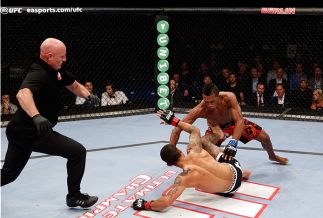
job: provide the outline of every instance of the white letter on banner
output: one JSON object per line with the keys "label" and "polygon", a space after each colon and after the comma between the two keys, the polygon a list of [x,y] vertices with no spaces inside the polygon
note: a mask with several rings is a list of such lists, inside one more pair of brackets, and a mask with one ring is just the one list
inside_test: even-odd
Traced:
{"label": "white letter on banner", "polygon": [[166,43],[167,41],[166,36],[163,36],[159,38],[159,42],[162,43]]}
{"label": "white letter on banner", "polygon": [[159,55],[162,56],[166,56],[167,50],[161,50],[160,48],[159,52],[160,51]]}
{"label": "white letter on banner", "polygon": [[159,104],[162,105],[166,105],[167,106],[168,105],[166,100],[162,103]]}
{"label": "white letter on banner", "polygon": [[168,93],[166,92],[169,90],[162,88],[160,88],[160,92]]}
{"label": "white letter on banner", "polygon": [[161,76],[159,77],[161,82],[167,81],[167,76]]}

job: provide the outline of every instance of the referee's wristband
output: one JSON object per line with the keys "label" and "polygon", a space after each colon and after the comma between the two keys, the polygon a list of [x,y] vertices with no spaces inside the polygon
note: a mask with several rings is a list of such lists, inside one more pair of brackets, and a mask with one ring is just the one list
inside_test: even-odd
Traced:
{"label": "referee's wristband", "polygon": [[236,148],[237,147],[238,141],[233,139],[231,140],[230,140],[228,144],[232,145]]}

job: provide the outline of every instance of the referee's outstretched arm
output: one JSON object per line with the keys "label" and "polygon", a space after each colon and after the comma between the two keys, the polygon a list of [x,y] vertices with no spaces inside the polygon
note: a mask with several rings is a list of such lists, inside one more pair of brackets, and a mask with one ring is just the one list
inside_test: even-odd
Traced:
{"label": "referee's outstretched arm", "polygon": [[66,86],[69,90],[79,97],[84,98],[88,101],[89,101],[95,105],[98,105],[100,101],[100,100],[97,96],[92,94],[82,85],[75,80],[73,84]]}
{"label": "referee's outstretched arm", "polygon": [[90,95],[90,92],[81,84],[75,80],[74,83],[68,86],[65,87],[67,88],[77,96],[83,98],[85,98]]}

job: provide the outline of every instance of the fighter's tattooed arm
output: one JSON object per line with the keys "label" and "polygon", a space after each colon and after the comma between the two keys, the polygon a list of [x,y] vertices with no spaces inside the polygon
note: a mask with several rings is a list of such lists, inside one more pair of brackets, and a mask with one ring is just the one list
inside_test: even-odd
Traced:
{"label": "fighter's tattooed arm", "polygon": [[190,142],[187,147],[187,152],[188,154],[191,150],[192,151],[196,153],[201,153],[202,143],[200,135],[200,130],[196,127],[188,123],[186,123],[181,121],[178,123],[178,127],[182,129],[190,134]]}
{"label": "fighter's tattooed arm", "polygon": [[190,170],[191,172],[191,168],[189,167],[186,168],[188,169],[183,169],[183,172],[179,174],[176,178],[174,182],[174,184],[172,188],[167,194],[167,197],[168,195],[171,199],[174,195],[179,189],[180,185],[181,186],[183,179],[183,177],[187,176],[189,172]]}
{"label": "fighter's tattooed arm", "polygon": [[160,211],[172,205],[175,200],[182,194],[186,187],[186,183],[188,172],[192,169],[188,168],[185,170],[184,168],[184,170],[181,174],[177,176],[174,182],[173,186],[169,192],[164,196],[155,201],[150,204],[152,210]]}
{"label": "fighter's tattooed arm", "polygon": [[195,153],[201,153],[202,145],[202,143],[200,135],[200,131],[195,127],[191,125],[190,126],[188,129],[189,129],[190,137],[189,141],[190,141],[187,147],[187,153],[190,153],[192,151]]}
{"label": "fighter's tattooed arm", "polygon": [[182,178],[180,176],[176,177],[176,178],[174,182],[174,184],[172,188],[167,194],[168,197],[173,198],[174,194],[176,194],[177,190],[178,192],[178,187],[180,186],[182,182]]}

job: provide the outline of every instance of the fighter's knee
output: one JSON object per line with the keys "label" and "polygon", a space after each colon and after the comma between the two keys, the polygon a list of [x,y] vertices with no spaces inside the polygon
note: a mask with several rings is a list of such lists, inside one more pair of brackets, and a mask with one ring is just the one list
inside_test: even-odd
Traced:
{"label": "fighter's knee", "polygon": [[203,147],[207,147],[209,144],[209,143],[213,144],[215,143],[211,141],[210,138],[211,135],[206,135],[202,137],[201,136],[202,145]]}
{"label": "fighter's knee", "polygon": [[207,135],[201,137],[202,144],[203,143],[205,143],[207,139],[206,140],[206,136]]}
{"label": "fighter's knee", "polygon": [[270,137],[263,129],[260,134],[261,134],[261,141],[265,143],[270,142]]}
{"label": "fighter's knee", "polygon": [[209,140],[204,136],[201,138],[202,144],[203,149],[205,149],[206,146]]}

